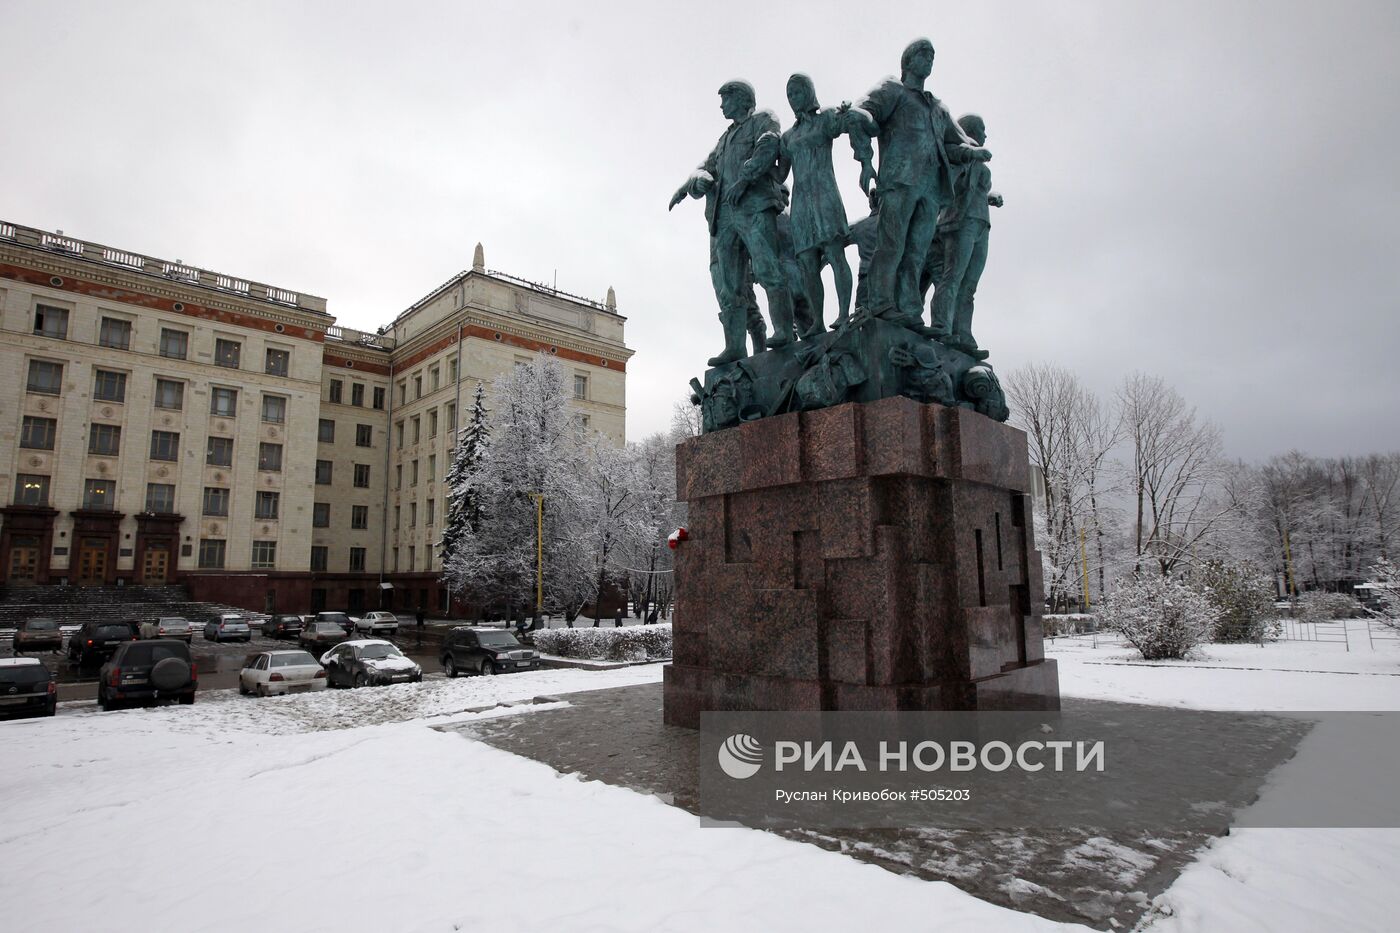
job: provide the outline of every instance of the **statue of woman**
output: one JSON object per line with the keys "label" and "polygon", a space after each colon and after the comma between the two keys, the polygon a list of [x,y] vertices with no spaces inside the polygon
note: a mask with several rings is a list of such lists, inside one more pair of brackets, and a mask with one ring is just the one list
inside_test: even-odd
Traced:
{"label": "statue of woman", "polygon": [[836,137],[848,132],[853,125],[866,126],[873,135],[875,128],[869,116],[845,103],[838,108],[820,109],[812,80],[806,74],[792,74],[787,84],[787,96],[797,122],[781,136],[779,172],[782,177],[792,170],[791,227],[794,247],[814,325],[800,337],[807,338],[823,331],[824,289],[821,276],[822,265],[830,265],[838,296],[838,314],[834,326],[840,327],[848,318],[852,293],[852,273],[844,252],[849,232],[844,206],[833,171],[831,146]]}

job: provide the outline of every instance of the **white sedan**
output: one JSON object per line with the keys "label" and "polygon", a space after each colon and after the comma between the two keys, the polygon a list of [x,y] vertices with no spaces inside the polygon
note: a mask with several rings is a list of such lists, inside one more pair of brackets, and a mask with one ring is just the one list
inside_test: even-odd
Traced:
{"label": "white sedan", "polygon": [[311,654],[303,650],[274,650],[249,655],[239,675],[239,692],[243,695],[254,693],[259,696],[325,690],[328,684],[327,673]]}
{"label": "white sedan", "polygon": [[372,611],[355,621],[354,627],[357,632],[366,632],[372,634],[396,634],[400,622],[394,613],[386,611]]}

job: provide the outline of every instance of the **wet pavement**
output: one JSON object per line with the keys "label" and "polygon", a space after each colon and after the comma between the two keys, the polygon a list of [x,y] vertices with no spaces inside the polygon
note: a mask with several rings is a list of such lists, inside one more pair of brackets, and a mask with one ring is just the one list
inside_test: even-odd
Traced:
{"label": "wet pavement", "polygon": [[[1198,811],[1192,803],[1187,818],[1146,831],[1109,827],[992,829],[953,829],[918,826],[897,829],[779,830],[780,834],[927,880],[946,881],[982,899],[1054,920],[1084,923],[1099,929],[1132,928],[1209,839],[1228,831],[1230,809],[1250,803],[1262,778],[1246,787],[1212,776],[1208,748],[1234,740],[1203,712],[1183,711],[1155,737],[1180,748],[1181,754],[1169,767],[1196,771],[1201,779],[1192,800],[1212,802]],[[546,764],[557,770],[651,794],[691,812],[699,813],[697,757],[700,732],[665,725],[662,720],[662,691],[660,683],[567,694],[568,708],[442,727]],[[1291,755],[1302,733],[1296,723],[1282,723],[1267,742],[1268,768]],[[1113,717],[1146,709],[1139,706],[1064,698],[1064,709]],[[1166,764],[1155,759],[1141,761],[1143,781],[1152,781]],[[1222,813],[1216,802],[1231,804]]]}

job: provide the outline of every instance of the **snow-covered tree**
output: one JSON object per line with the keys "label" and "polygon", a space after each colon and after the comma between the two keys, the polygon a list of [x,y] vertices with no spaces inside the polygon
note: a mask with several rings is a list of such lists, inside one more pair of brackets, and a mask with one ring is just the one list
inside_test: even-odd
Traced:
{"label": "snow-covered tree", "polygon": [[655,434],[632,446],[641,517],[647,529],[645,534],[637,539],[634,551],[625,557],[629,569],[629,591],[637,617],[651,620],[667,613],[673,592],[672,575],[674,554],[667,545],[666,538],[677,528],[684,524],[684,504],[676,502],[676,476],[675,457],[676,443],[688,435],[686,426],[674,424],[670,434]]}
{"label": "snow-covered tree", "polygon": [[462,533],[449,560],[444,560],[444,576],[453,588],[464,591],[481,603],[504,600],[519,605],[534,606],[536,570],[536,496],[542,496],[544,517],[543,552],[545,606],[572,617],[592,593],[597,569],[588,552],[591,533],[589,492],[585,480],[588,465],[581,425],[568,409],[564,371],[556,359],[540,354],[532,362],[520,364],[493,385],[489,438],[476,465],[459,480],[473,491],[479,519]]}
{"label": "snow-covered tree", "polygon": [[594,625],[598,625],[600,600],[609,585],[622,583],[626,580],[627,566],[623,561],[637,553],[640,543],[649,537],[644,489],[637,472],[637,454],[635,448],[617,448],[600,434],[594,434],[583,441],[584,460],[582,476],[585,488],[585,519],[589,536],[586,549],[592,572],[589,600],[594,606]]}
{"label": "snow-covered tree", "polygon": [[1154,569],[1121,578],[1098,610],[1099,621],[1106,630],[1119,632],[1147,660],[1184,658],[1190,650],[1208,638],[1216,612],[1205,593],[1177,577],[1163,574]]}
{"label": "snow-covered tree", "polygon": [[484,384],[478,382],[475,389],[472,412],[459,432],[453,454],[453,459],[445,478],[448,502],[441,542],[441,555],[444,568],[452,563],[458,551],[462,537],[480,521],[480,495],[474,484],[477,477],[477,468],[485,452],[489,438]]}
{"label": "snow-covered tree", "polygon": [[1282,631],[1274,606],[1276,592],[1273,578],[1248,561],[1232,561],[1213,559],[1202,562],[1192,575],[1211,602],[1214,610],[1211,640],[1218,643],[1252,642],[1277,639]]}
{"label": "snow-covered tree", "polygon": [[1400,630],[1400,568],[1385,557],[1378,559],[1371,569],[1371,582],[1377,584],[1376,596],[1378,605],[1371,612],[1381,623],[1390,628]]}

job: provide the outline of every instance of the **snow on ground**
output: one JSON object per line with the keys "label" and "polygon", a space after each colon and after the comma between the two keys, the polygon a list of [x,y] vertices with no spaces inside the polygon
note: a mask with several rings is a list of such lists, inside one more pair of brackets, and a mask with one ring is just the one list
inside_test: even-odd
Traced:
{"label": "snow on ground", "polygon": [[551,671],[262,700],[239,698],[181,706],[0,724],[0,795],[8,804],[0,832],[0,898],[7,928],[124,931],[364,930],[369,931],[536,930],[760,930],[873,926],[878,929],[1050,930],[1061,926],[988,904],[947,885],[924,882],[756,830],[700,828],[696,818],[644,794],[558,774],[541,764],[401,718],[457,712],[464,707],[660,677],[658,666],[605,672]]}
{"label": "snow on ground", "polygon": [[[1156,902],[1154,913],[1144,928],[1152,933],[1319,931],[1394,931],[1400,911],[1400,888],[1393,869],[1400,861],[1400,829],[1316,829],[1236,828],[1229,836],[1215,840]],[[1350,648],[1335,642],[1284,642],[1259,645],[1206,645],[1189,662],[1142,662],[1131,649],[1100,636],[1098,648],[1084,636],[1047,641],[1047,655],[1057,660],[1063,695],[1216,710],[1325,711],[1400,711],[1400,644],[1379,642],[1371,649],[1363,631]],[[1335,764],[1344,753],[1354,752],[1355,736],[1334,720],[1324,720],[1301,745],[1297,755],[1272,775],[1253,811],[1295,805],[1304,792],[1328,785],[1330,794],[1365,799],[1375,813],[1394,812],[1393,781],[1388,772],[1344,773]]]}

